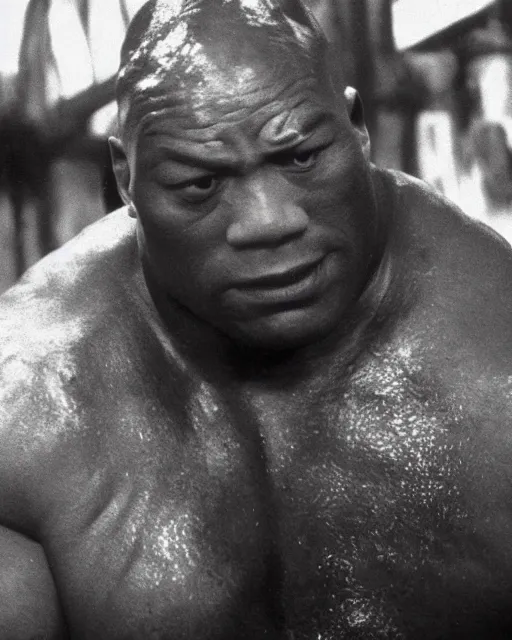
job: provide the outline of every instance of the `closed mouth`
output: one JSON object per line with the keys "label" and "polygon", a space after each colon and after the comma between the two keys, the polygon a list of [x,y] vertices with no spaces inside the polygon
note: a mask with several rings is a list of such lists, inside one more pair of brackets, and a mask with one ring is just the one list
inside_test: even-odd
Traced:
{"label": "closed mouth", "polygon": [[238,282],[231,289],[234,295],[252,306],[261,304],[265,309],[269,305],[273,307],[278,306],[287,308],[305,304],[319,294],[324,279],[323,268],[324,258],[296,266],[285,271],[266,274]]}
{"label": "closed mouth", "polygon": [[264,290],[287,287],[299,283],[310,275],[319,265],[323,258],[312,262],[296,266],[282,272],[271,273],[239,282],[235,286],[236,289],[250,291]]}

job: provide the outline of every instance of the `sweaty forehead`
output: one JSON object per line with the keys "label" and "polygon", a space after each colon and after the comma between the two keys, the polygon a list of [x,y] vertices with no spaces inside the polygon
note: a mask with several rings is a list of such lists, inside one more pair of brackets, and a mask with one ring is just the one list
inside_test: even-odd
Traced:
{"label": "sweaty forehead", "polygon": [[273,154],[288,150],[303,142],[312,136],[317,140],[332,136],[332,126],[338,123],[334,112],[303,103],[296,108],[275,113],[267,112],[257,113],[255,117],[243,118],[236,121],[219,121],[210,127],[180,127],[175,118],[169,115],[166,110],[159,114],[150,114],[137,139],[137,148],[143,163],[157,164],[161,162],[174,161],[191,166],[201,166],[217,171],[220,167],[237,170],[249,166],[267,154]]}
{"label": "sweaty forehead", "polygon": [[336,120],[334,110],[326,109],[324,105],[315,102],[315,96],[309,100],[305,100],[292,106],[282,106],[278,103],[271,104],[266,108],[250,110],[232,117],[212,117],[207,125],[203,122],[199,123],[195,113],[191,113],[189,118],[177,118],[173,108],[147,114],[143,119],[139,131],[139,140],[165,139],[167,144],[181,148],[186,155],[188,149],[195,146],[209,148],[215,151],[227,147],[241,148],[256,143],[260,149],[269,151],[278,146],[297,143],[306,138],[319,125]]}
{"label": "sweaty forehead", "polygon": [[283,11],[283,0],[152,0],[143,7],[130,26],[123,50],[118,82],[118,99],[126,112],[143,104],[152,107],[173,94],[179,102],[185,94],[206,95],[219,101],[232,99],[244,87],[251,91],[251,82],[256,87],[258,78],[265,82],[265,78],[289,75],[296,71],[315,67],[318,45],[322,39],[317,26],[297,0],[290,0],[293,11]]}

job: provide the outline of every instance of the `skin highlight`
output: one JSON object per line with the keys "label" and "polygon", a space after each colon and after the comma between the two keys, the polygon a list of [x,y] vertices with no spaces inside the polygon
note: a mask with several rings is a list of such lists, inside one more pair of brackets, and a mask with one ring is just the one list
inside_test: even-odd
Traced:
{"label": "skin highlight", "polygon": [[512,251],[420,181],[372,166],[362,106],[355,90],[328,82],[326,45],[309,13],[296,0],[151,0],[134,19],[123,50],[119,84],[120,136],[111,140],[113,164],[125,207],[108,215],[41,262],[0,299],[0,623],[0,638],[179,640],[374,640],[507,640],[512,636],[511,475],[512,369]]}

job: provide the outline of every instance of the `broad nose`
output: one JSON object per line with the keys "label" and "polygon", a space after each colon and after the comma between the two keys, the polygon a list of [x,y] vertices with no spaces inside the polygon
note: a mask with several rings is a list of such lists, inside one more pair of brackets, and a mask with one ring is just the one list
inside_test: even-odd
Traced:
{"label": "broad nose", "polygon": [[234,216],[227,230],[227,240],[229,244],[236,248],[259,245],[279,244],[304,232],[309,224],[309,218],[303,207],[296,203],[290,190],[283,178],[261,174],[257,176],[246,177],[243,181],[237,202],[232,203],[235,210]]}

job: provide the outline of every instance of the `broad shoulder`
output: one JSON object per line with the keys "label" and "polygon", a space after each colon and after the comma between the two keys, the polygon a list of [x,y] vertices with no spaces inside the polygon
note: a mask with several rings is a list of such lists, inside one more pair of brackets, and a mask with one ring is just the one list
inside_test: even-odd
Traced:
{"label": "broad shoulder", "polygon": [[512,250],[508,243],[486,226],[474,221],[451,202],[437,194],[421,181],[394,172],[385,174],[394,195],[396,213],[392,240],[396,277],[403,295],[400,317],[394,328],[393,343],[410,356],[408,368],[415,371],[419,388],[433,387],[436,396],[449,398],[459,407],[464,407],[472,420],[498,422],[508,433],[512,409]]}
{"label": "broad shoulder", "polygon": [[446,250],[450,247],[450,254],[462,257],[472,250],[477,251],[476,258],[497,257],[505,261],[512,255],[512,249],[507,241],[487,225],[472,218],[466,214],[452,201],[442,195],[425,182],[402,172],[390,170],[378,170],[377,172],[386,186],[392,191],[396,211],[395,224],[405,226],[408,233],[413,234],[413,240],[422,245],[426,244],[431,251],[437,250],[437,259],[447,255]]}
{"label": "broad shoulder", "polygon": [[37,496],[36,481],[41,487],[65,455],[73,451],[72,440],[84,439],[86,431],[90,431],[91,418],[84,414],[83,407],[94,404],[94,392],[99,372],[109,364],[109,354],[122,350],[122,337],[126,323],[123,309],[129,308],[130,282],[136,263],[136,253],[133,224],[123,211],[112,214],[88,228],[78,237],[37,264],[12,288],[0,298],[0,451],[0,503],[4,512],[0,515],[1,523],[11,525],[9,513],[17,514],[17,505],[25,501],[23,477],[29,482],[31,495]]}
{"label": "broad shoulder", "polygon": [[459,335],[466,334],[497,355],[505,349],[512,355],[512,249],[508,243],[489,227],[469,217],[450,201],[435,192],[423,182],[396,172],[388,172],[388,176],[395,194],[395,215],[391,235],[396,267],[418,313],[426,314],[433,324],[441,323],[447,331],[451,325]]}
{"label": "broad shoulder", "polygon": [[137,264],[134,226],[121,209],[90,226],[74,239],[36,264],[9,290],[0,299],[0,361],[5,382],[20,378],[29,380],[39,371],[47,372],[55,364],[55,368],[64,371],[66,358],[94,333],[111,327],[105,321],[117,306],[125,303]]}
{"label": "broad shoulder", "polygon": [[120,289],[117,285],[126,274],[126,270],[133,265],[136,249],[134,221],[130,219],[124,208],[108,215],[87,227],[76,237],[38,262],[25,273],[23,277],[0,298],[0,321],[8,320],[10,314],[19,314],[22,309],[32,309],[59,304],[62,311],[71,313],[82,304],[83,309],[91,304],[94,292],[97,299],[105,299]]}

